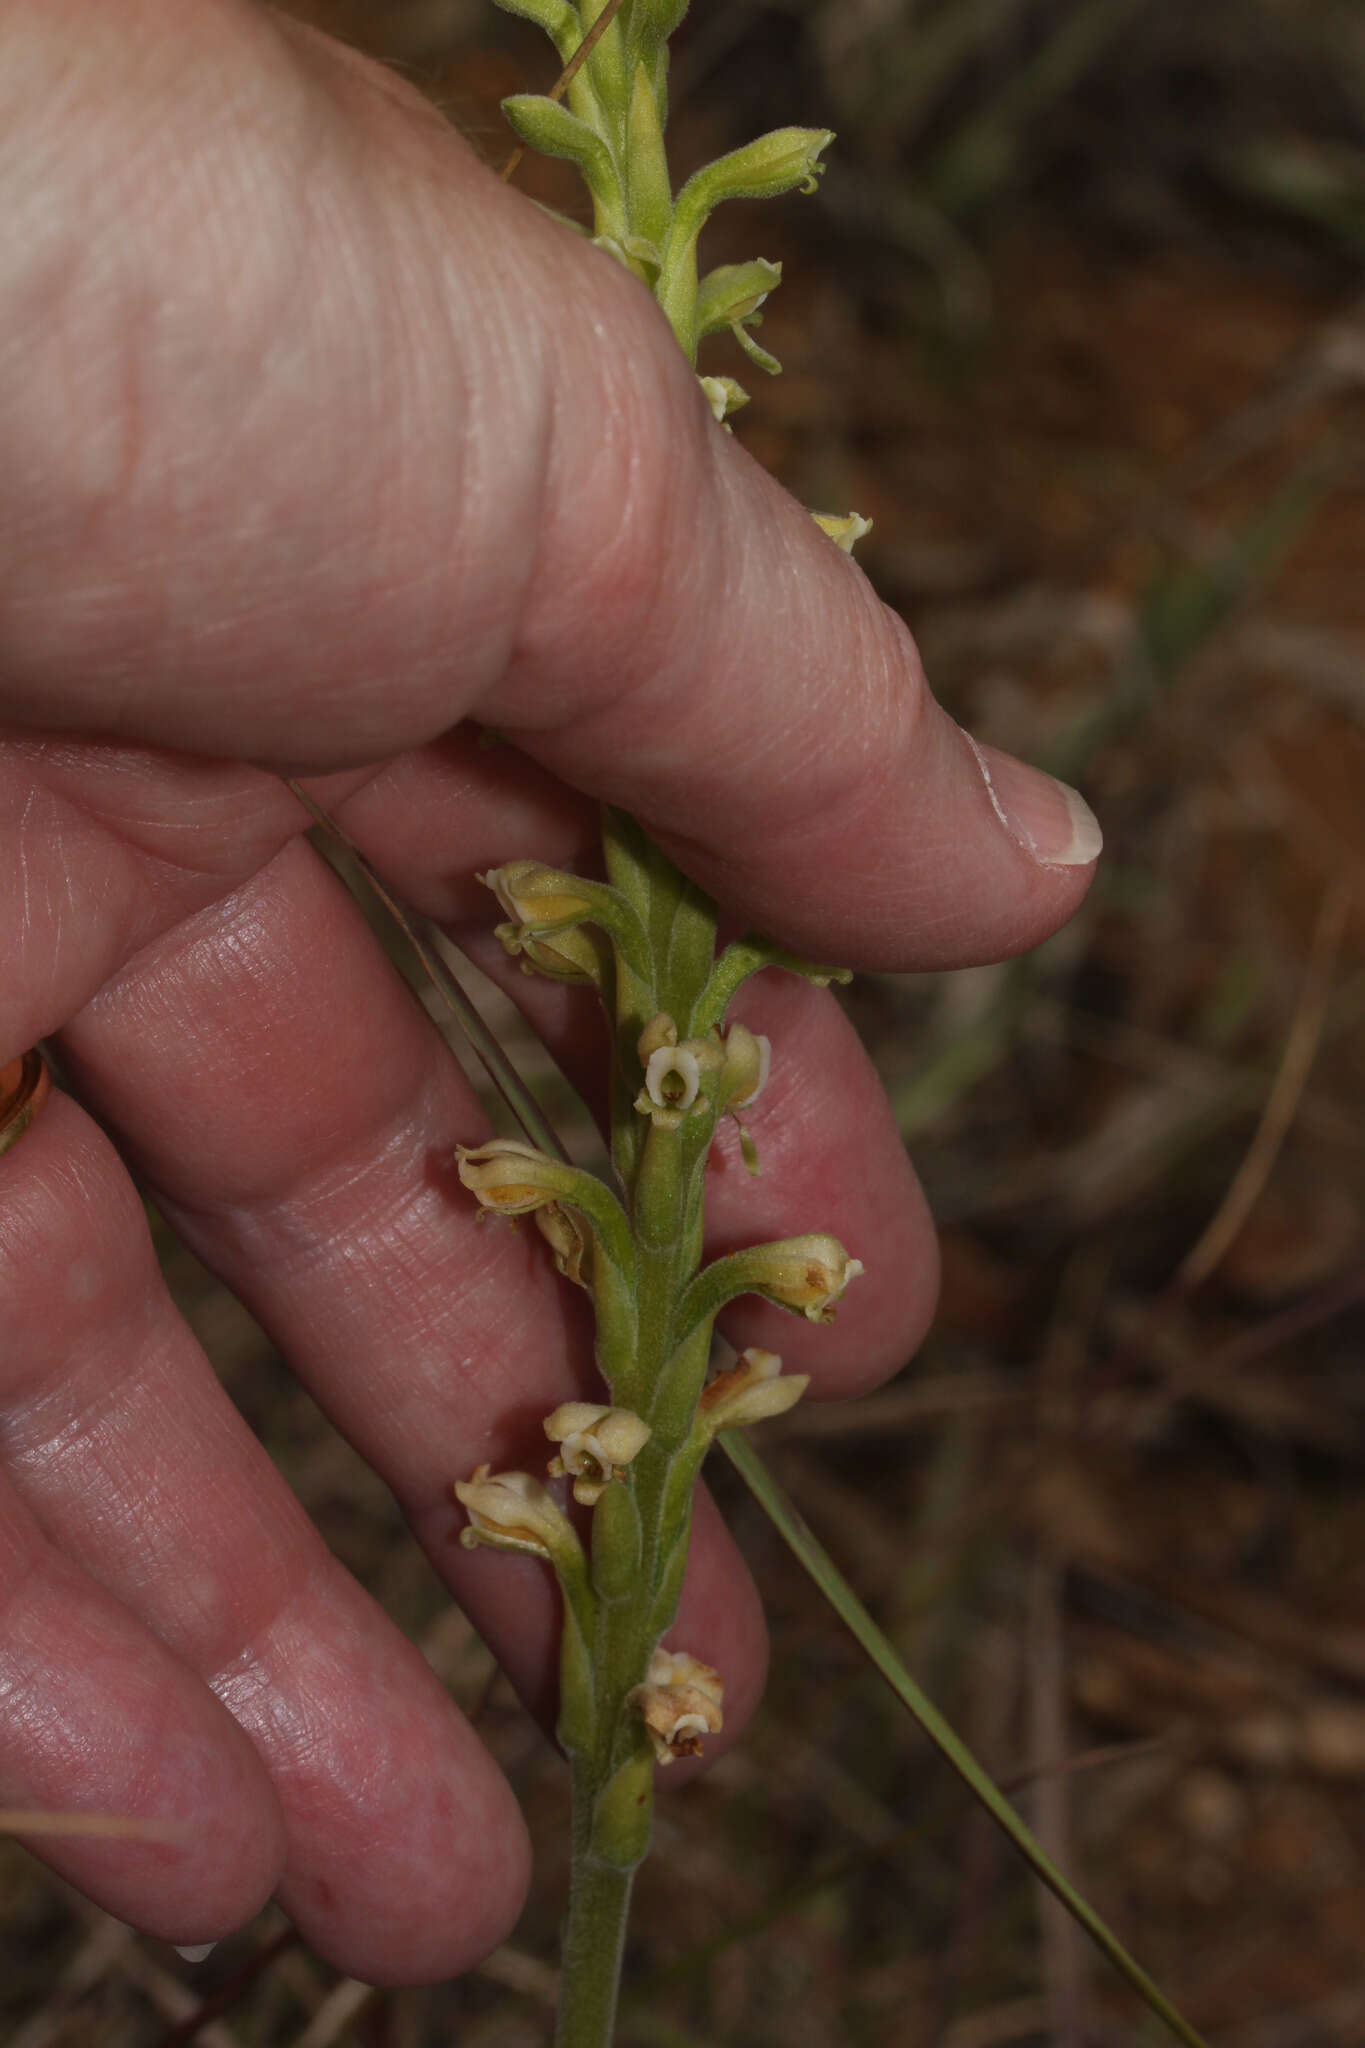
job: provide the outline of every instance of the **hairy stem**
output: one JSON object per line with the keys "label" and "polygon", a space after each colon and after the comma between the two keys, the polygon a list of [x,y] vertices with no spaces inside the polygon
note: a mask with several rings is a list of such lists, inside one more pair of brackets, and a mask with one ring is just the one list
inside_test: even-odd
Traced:
{"label": "hairy stem", "polygon": [[[634,1871],[620,1869],[593,1856],[585,1842],[581,1852],[576,1841],[572,1884],[563,1940],[561,1989],[555,2038],[556,2048],[609,2048],[613,2035],[620,1971]],[[590,1825],[591,1799],[588,1786],[580,1786],[576,1775],[574,1789],[575,1804]],[[575,1818],[575,1835],[586,1824]]]}

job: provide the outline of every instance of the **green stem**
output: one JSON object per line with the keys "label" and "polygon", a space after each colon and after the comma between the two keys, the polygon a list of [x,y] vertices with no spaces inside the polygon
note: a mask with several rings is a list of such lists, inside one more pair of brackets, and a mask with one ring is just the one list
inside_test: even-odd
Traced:
{"label": "green stem", "polygon": [[[597,1592],[591,1736],[572,1761],[573,1855],[569,1909],[562,1968],[558,2048],[597,2048],[610,2042],[630,1886],[630,1871],[648,1847],[651,1768],[629,1694],[644,1680],[658,1634],[657,1585],[666,1532],[661,1525],[673,1448],[666,1430],[657,1431],[632,1463],[629,1483],[635,1516],[597,1509],[593,1529],[593,1576]],[[680,1229],[682,1149],[675,1131],[647,1126],[629,1193],[635,1237],[632,1280],[637,1306],[630,1357],[611,1360],[613,1393],[652,1418],[653,1396],[671,1359],[678,1293],[698,1253]]]}
{"label": "green stem", "polygon": [[[620,1972],[634,1871],[621,1870],[595,1857],[587,1845],[587,1826],[579,1823],[573,1861],[569,1908],[563,1938],[561,1989],[554,2048],[611,2048]],[[575,1806],[582,1802],[591,1811],[589,1788],[575,1783]]]}

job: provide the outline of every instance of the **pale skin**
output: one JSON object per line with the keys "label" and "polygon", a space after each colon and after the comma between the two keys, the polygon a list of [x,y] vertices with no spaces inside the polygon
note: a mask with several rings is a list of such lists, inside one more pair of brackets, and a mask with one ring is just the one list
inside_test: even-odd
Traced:
{"label": "pale skin", "polygon": [[[162,1285],[136,1190],[95,1111],[166,1216],[257,1315],[321,1405],[394,1490],[433,1562],[537,1712],[552,1713],[555,1596],[535,1562],[460,1548],[451,1484],[479,1462],[529,1463],[545,1412],[592,1389],[582,1316],[529,1230],[478,1224],[451,1157],[487,1131],[466,1085],[300,831],[306,821],[277,772],[300,773],[407,899],[460,930],[497,916],[472,871],[526,853],[568,865],[590,858],[597,798],[629,806],[726,910],[821,958],[887,969],[957,966],[1017,953],[1060,925],[1089,886],[1095,837],[1056,788],[973,748],[927,694],[907,631],[800,509],[718,429],[644,288],[500,184],[407,85],[243,0],[8,0],[0,26],[0,934],[0,1064],[54,1033],[80,1100],[56,1095],[0,1169],[0,1803],[174,1819],[181,1838],[49,1843],[50,1861],[118,1916],[187,1945],[232,1932],[272,1893],[337,1966],[380,1983],[454,1975],[509,1931],[527,1883],[526,1835],[512,1792],[414,1649],[330,1555],[221,1388]],[[830,1331],[745,1303],[729,1325],[837,1397],[875,1385],[909,1356],[934,1307],[933,1232],[872,1070],[828,994],[766,975],[736,1011],[775,1042],[773,1081],[750,1119],[765,1171],[753,1184],[723,1140],[710,1204],[716,1245],[829,1229],[867,1266]],[[725,1674],[727,1742],[757,1701],[765,1653],[757,1596],[714,1511],[702,1510],[676,1641]],[[517,983],[570,1069],[600,1045],[576,992]],[[480,748],[476,720],[513,744]]]}

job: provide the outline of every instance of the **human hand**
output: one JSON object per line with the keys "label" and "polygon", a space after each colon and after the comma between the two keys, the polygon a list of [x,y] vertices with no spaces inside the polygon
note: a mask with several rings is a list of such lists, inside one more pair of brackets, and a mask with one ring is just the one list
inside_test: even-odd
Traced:
{"label": "human hand", "polygon": [[[395,1983],[455,1974],[507,1931],[525,1887],[525,1830],[507,1787],[418,1654],[333,1559],[225,1396],[162,1285],[136,1189],[92,1110],[178,1231],[248,1304],[334,1421],[392,1486],[429,1555],[533,1706],[552,1690],[555,1594],[537,1564],[460,1549],[450,1483],[480,1460],[523,1462],[546,1410],[584,1388],[584,1321],[527,1233],[479,1227],[450,1157],[482,1134],[478,1105],[300,830],[306,821],[277,772],[301,773],[406,899],[452,926],[489,922],[472,870],[528,853],[567,866],[589,858],[597,797],[626,805],[723,906],[809,954],[887,969],[959,965],[1013,953],[1055,929],[1084,894],[1098,838],[1078,799],[966,739],[926,695],[908,636],[855,569],[714,423],[656,307],[623,271],[504,189],[420,99],[379,69],[240,0],[186,0],[173,17],[147,0],[12,0],[0,25],[0,333],[0,811],[5,818],[0,1064],[52,1033],[81,1102],[59,1095],[0,1164],[0,1598],[0,1802],[174,1821],[178,1837],[51,1843],[49,1859],[116,1914],[183,1944],[228,1933],[274,1890],[315,1947],[355,1975]],[[876,1080],[831,999],[801,983],[763,976],[737,1010],[775,1041],[775,1077],[751,1119],[765,1174],[751,1183],[721,1142],[709,1206],[716,1245],[828,1228],[867,1265],[831,1333],[745,1301],[729,1325],[835,1395],[877,1383],[913,1349],[933,1305],[933,1235]],[[757,1698],[764,1654],[756,1596],[714,1512],[700,1512],[678,1633],[726,1676],[727,1739]],[[518,989],[567,1066],[591,1056],[579,992],[527,982]],[[483,748],[475,724],[493,724],[515,747]]]}

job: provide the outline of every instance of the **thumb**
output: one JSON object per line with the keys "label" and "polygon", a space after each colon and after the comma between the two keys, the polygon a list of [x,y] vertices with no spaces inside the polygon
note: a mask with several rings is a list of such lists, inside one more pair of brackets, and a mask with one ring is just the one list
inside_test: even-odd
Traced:
{"label": "thumb", "polygon": [[375,66],[239,0],[187,0],[169,38],[156,0],[11,0],[0,23],[0,206],[25,228],[0,249],[0,302],[9,366],[0,404],[0,718],[318,770],[374,760],[420,744],[473,714],[583,790],[632,807],[703,885],[795,946],[884,967],[956,964],[1023,948],[1060,923],[1083,895],[1100,838],[1080,798],[1018,763],[975,747],[932,701],[906,630],[808,516],[716,426],[653,300],[621,267],[505,189],[422,100]]}

